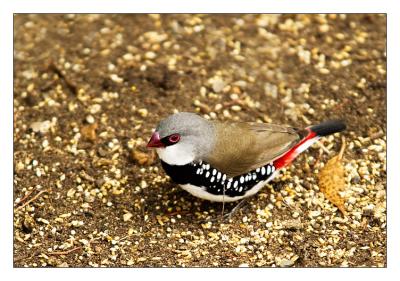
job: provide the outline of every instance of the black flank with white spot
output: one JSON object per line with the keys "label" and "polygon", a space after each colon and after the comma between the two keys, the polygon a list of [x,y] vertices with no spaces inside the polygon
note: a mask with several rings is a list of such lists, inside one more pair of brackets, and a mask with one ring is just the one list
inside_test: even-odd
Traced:
{"label": "black flank with white spot", "polygon": [[275,170],[275,168],[271,163],[241,175],[231,178],[204,162],[190,163],[189,164],[180,166],[176,165],[170,165],[163,161],[161,161],[163,168],[173,181],[179,184],[189,184],[200,187],[205,188],[205,190],[211,194],[218,195],[223,195],[225,190],[225,196],[233,197],[242,196],[249,190],[253,188],[256,184],[269,178]]}

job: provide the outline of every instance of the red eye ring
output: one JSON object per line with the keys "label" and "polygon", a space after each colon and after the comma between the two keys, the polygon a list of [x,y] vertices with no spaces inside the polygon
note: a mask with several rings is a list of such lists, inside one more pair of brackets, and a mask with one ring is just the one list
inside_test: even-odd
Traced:
{"label": "red eye ring", "polygon": [[177,143],[180,139],[180,135],[178,134],[173,134],[168,137],[168,141],[171,143]]}

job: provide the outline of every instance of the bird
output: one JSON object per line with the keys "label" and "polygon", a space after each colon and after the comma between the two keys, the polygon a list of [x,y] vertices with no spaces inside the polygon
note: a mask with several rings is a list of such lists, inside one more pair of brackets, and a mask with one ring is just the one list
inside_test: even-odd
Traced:
{"label": "bird", "polygon": [[147,145],[149,149],[155,149],[161,161],[161,165],[168,176],[185,190],[194,196],[206,200],[217,202],[232,202],[253,196],[279,173],[281,169],[287,166],[301,153],[322,137],[345,130],[346,126],[342,120],[330,120],[302,129],[281,125],[265,123],[208,120],[194,113],[186,112],[180,112],[170,115],[159,122]]}

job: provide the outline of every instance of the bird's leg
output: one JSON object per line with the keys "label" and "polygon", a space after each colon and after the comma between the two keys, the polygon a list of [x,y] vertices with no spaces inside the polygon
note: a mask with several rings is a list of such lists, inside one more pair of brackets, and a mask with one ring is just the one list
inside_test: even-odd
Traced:
{"label": "bird's leg", "polygon": [[225,185],[223,188],[223,198],[221,214],[221,220],[223,220],[225,207]]}
{"label": "bird's leg", "polygon": [[224,214],[224,203],[222,207],[222,212],[220,216],[209,219],[206,221],[204,222],[212,221],[210,222],[214,222],[218,220],[222,223],[223,221],[227,220],[229,221],[238,210],[247,202],[248,198],[244,198],[246,199],[242,199],[229,213]]}
{"label": "bird's leg", "polygon": [[243,205],[247,202],[248,198],[245,198],[241,200],[230,212],[226,214],[221,217],[223,221],[225,219],[230,220],[235,213],[239,210],[240,210],[241,207],[243,207]]}

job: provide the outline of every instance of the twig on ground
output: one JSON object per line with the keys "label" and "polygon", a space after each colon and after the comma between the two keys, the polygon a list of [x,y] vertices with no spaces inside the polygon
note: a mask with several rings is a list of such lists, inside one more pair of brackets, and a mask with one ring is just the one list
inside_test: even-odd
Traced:
{"label": "twig on ground", "polygon": [[312,123],[306,116],[302,115],[301,116],[301,117],[303,120],[307,125],[311,125]]}
{"label": "twig on ground", "polygon": [[317,144],[325,153],[330,154],[330,151],[319,141],[316,142]]}
{"label": "twig on ground", "polygon": [[338,159],[341,160],[343,158],[344,150],[345,152],[346,141],[344,136],[342,136],[342,145],[340,151],[338,155]]}
{"label": "twig on ground", "polygon": [[17,211],[23,208],[27,205],[34,201],[38,198],[44,193],[49,191],[49,189],[45,189],[47,190],[43,190],[41,191],[32,198],[26,202],[22,205],[20,206],[16,209]]}
{"label": "twig on ground", "polygon": [[23,203],[35,190],[36,189],[33,189],[29,192],[21,199],[20,200],[16,205],[19,205]]}

